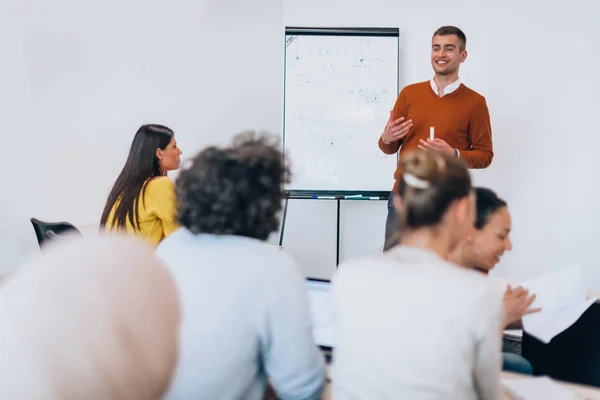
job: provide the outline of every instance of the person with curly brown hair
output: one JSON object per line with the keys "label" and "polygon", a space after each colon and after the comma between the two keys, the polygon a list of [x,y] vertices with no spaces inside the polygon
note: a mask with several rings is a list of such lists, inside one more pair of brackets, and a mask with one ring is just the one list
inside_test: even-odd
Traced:
{"label": "person with curly brown hair", "polygon": [[271,384],[278,398],[319,399],[325,382],[324,357],[314,342],[304,280],[292,258],[275,246],[264,242],[278,228],[284,183],[289,182],[290,172],[284,161],[280,143],[270,136],[248,132],[235,137],[232,145],[226,148],[210,147],[200,152],[175,180],[179,207],[178,218],[181,228],[161,242],[156,251],[158,258],[164,261],[176,281],[182,302],[183,318],[180,335],[181,345],[178,368],[167,398],[222,399],[258,400],[263,398],[267,381]]}

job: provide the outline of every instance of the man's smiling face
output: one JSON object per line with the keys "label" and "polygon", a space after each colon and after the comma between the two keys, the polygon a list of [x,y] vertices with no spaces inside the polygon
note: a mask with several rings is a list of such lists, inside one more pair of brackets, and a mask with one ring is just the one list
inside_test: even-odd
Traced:
{"label": "man's smiling face", "polygon": [[450,35],[437,35],[433,37],[432,42],[431,61],[434,72],[438,75],[450,75],[458,71],[460,64],[466,59],[467,55],[464,45],[459,39],[457,35],[452,34]]}

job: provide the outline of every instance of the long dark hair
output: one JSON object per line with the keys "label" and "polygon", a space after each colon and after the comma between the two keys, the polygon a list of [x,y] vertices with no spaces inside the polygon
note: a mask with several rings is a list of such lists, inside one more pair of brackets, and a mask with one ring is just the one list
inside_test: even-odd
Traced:
{"label": "long dark hair", "polygon": [[127,160],[114,185],[109,195],[101,217],[101,227],[106,225],[109,216],[114,205],[119,202],[116,208],[111,226],[124,231],[127,219],[134,228],[139,231],[139,220],[138,209],[139,199],[143,200],[146,184],[149,180],[163,175],[156,155],[157,149],[165,149],[174,136],[173,130],[165,126],[154,124],[140,126],[132,142]]}

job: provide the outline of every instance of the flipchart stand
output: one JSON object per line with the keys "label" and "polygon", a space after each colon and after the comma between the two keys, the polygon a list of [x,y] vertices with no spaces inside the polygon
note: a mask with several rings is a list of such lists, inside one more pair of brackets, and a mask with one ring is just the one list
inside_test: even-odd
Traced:
{"label": "flipchart stand", "polygon": [[330,191],[318,190],[314,191],[310,190],[290,190],[284,192],[284,198],[285,200],[279,239],[279,246],[283,246],[283,241],[287,214],[288,204],[290,199],[297,200],[313,200],[336,201],[337,205],[336,234],[336,268],[339,264],[340,258],[340,217],[341,201],[387,201],[390,195],[391,191]]}

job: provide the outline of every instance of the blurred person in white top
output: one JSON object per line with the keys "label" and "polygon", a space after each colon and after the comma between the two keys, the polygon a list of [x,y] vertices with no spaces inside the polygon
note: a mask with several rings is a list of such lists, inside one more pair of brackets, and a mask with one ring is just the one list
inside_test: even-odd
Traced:
{"label": "blurred person in white top", "polygon": [[446,258],[472,232],[475,215],[475,201],[469,172],[461,159],[436,152],[417,150],[401,158],[402,174],[395,201],[401,233],[399,244],[382,254],[341,264],[333,279],[335,306],[335,343],[332,385],[334,399],[459,399],[463,400],[478,399],[492,400],[501,398],[500,374],[501,366],[501,335],[504,313],[501,291],[479,273],[447,262]]}

